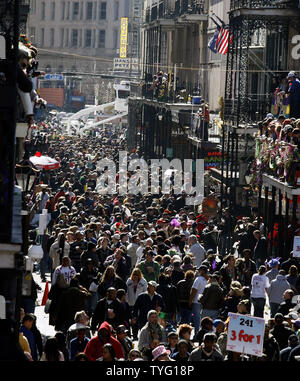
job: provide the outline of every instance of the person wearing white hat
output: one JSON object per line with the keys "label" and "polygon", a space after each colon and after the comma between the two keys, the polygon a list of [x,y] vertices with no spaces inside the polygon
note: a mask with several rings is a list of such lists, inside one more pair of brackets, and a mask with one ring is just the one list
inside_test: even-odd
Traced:
{"label": "person wearing white hat", "polygon": [[164,345],[159,345],[159,346],[152,350],[152,354],[153,358],[152,361],[176,361],[169,357],[170,353],[170,351],[166,349]]}
{"label": "person wearing white hat", "polygon": [[147,316],[147,322],[141,330],[139,337],[138,344],[138,349],[143,355],[145,359],[150,360],[152,351],[160,343],[167,343],[167,334],[165,328],[161,326],[158,322],[158,314],[156,310],[149,310]]}
{"label": "person wearing white hat", "polygon": [[86,346],[89,341],[89,339],[86,335],[86,330],[88,327],[80,323],[76,323],[71,327],[74,327],[76,331],[77,337],[73,339],[70,341],[69,360],[72,361],[78,352],[79,353],[84,352],[84,350]]}
{"label": "person wearing white hat", "polygon": [[296,75],[294,71],[290,71],[287,77],[287,78],[289,82],[289,87],[287,93],[289,95],[290,111],[290,118],[294,117],[295,118],[299,118],[300,116],[300,110],[299,112],[300,106],[300,82]]}

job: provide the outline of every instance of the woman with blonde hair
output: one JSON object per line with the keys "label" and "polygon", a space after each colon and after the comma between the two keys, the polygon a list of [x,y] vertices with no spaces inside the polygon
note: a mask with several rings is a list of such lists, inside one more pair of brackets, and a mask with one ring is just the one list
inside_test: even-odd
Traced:
{"label": "woman with blonde hair", "polygon": [[[143,276],[142,271],[138,268],[134,268],[129,279],[127,280],[126,285],[127,285],[126,300],[130,308],[131,312],[133,311],[134,305],[137,298],[140,294],[146,292],[147,290],[147,282]],[[134,340],[137,338],[138,328],[137,324],[132,323],[132,328]]]}

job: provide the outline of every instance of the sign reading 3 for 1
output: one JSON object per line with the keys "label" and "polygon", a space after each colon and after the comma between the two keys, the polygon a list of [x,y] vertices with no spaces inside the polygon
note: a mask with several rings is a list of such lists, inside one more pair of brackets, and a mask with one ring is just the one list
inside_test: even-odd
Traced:
{"label": "sign reading 3 for 1", "polygon": [[252,355],[259,357],[262,357],[264,336],[265,325],[265,321],[263,318],[259,318],[251,316],[229,313],[229,323],[226,350],[241,353]]}

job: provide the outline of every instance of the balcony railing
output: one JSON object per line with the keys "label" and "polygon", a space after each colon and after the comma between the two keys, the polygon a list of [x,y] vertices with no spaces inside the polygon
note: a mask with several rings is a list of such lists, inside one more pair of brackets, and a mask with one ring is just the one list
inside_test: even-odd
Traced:
{"label": "balcony railing", "polygon": [[243,123],[254,123],[265,118],[266,114],[270,111],[271,105],[271,101],[268,94],[248,94],[245,99],[238,98],[232,99],[225,99],[225,108],[224,112],[226,121],[230,121],[236,124],[240,122]]}
{"label": "balcony railing", "polygon": [[286,9],[293,8],[298,8],[298,0],[231,0],[230,7],[231,11],[244,8],[249,9],[273,8],[274,9],[282,8]]}
{"label": "balcony railing", "polygon": [[180,16],[186,14],[203,14],[204,12],[204,0],[177,0],[175,3],[175,12],[176,16]]}

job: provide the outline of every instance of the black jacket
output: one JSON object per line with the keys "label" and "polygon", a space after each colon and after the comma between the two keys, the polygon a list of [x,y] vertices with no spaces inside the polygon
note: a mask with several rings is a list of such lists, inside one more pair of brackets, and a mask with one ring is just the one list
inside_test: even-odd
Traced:
{"label": "black jacket", "polygon": [[271,331],[270,329],[270,334],[272,334],[278,343],[280,350],[284,349],[284,348],[288,347],[288,340],[289,336],[295,333],[293,330],[287,327],[282,324],[278,325],[275,325],[273,329]]}
{"label": "black jacket", "polygon": [[101,282],[100,283],[97,291],[100,299],[106,297],[108,288],[113,287],[117,290],[120,289],[125,289],[123,290],[127,291],[127,286],[125,282],[118,276],[115,276],[113,280],[109,283],[105,281]]}
{"label": "black jacket", "polygon": [[[91,327],[92,331],[96,331],[104,321],[105,321],[112,325],[116,329],[118,325],[123,325],[125,320],[125,311],[120,301],[116,299],[110,304],[108,304],[106,296],[105,298],[99,300],[96,306],[91,322]],[[115,318],[111,320],[108,316],[108,309],[112,309],[115,314]]]}
{"label": "black jacket", "polygon": [[257,242],[255,247],[254,249],[253,258],[254,260],[259,259],[263,260],[263,261],[267,259],[268,252],[267,251],[267,242],[266,238],[262,236]]}
{"label": "black jacket", "polygon": [[220,309],[223,306],[224,302],[224,296],[222,288],[216,283],[211,283],[207,285],[206,285],[203,292],[202,297],[201,295],[199,302],[203,305],[203,309],[216,310]]}
{"label": "black jacket", "polygon": [[284,316],[288,314],[290,309],[294,308],[296,305],[296,303],[293,303],[291,299],[288,299],[281,303],[277,311],[277,313],[282,313]]}
{"label": "black jacket", "polygon": [[165,302],[165,306],[162,312],[171,313],[176,313],[177,307],[177,301],[176,288],[174,285],[164,284],[159,284],[159,285],[156,290],[158,294],[160,294]]}
{"label": "black jacket", "polygon": [[194,280],[188,280],[184,279],[180,281],[179,281],[176,288],[177,292],[177,298],[178,308],[187,309],[191,309],[191,307],[189,307],[189,301],[190,293]]}

